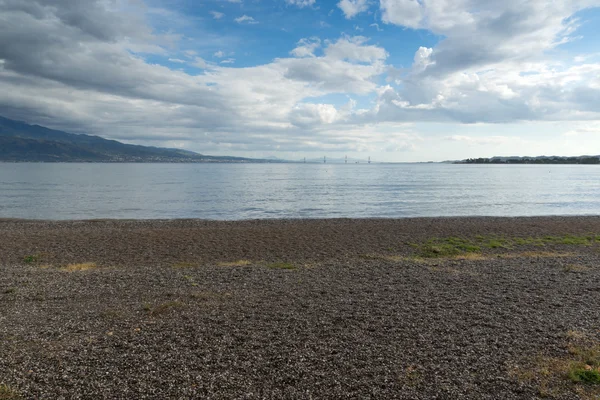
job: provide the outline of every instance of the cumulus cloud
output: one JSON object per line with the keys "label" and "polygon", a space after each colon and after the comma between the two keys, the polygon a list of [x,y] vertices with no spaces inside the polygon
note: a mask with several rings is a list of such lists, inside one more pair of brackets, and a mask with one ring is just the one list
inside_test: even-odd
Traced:
{"label": "cumulus cloud", "polygon": [[367,11],[369,6],[368,0],[341,0],[337,5],[342,11],[347,19],[351,19],[360,13]]}
{"label": "cumulus cloud", "polygon": [[314,37],[312,38],[306,38],[302,39],[297,43],[297,47],[293,49],[290,53],[291,54],[297,57],[315,57],[314,53],[317,49],[321,47],[321,42],[319,38]]}
{"label": "cumulus cloud", "polygon": [[210,11],[210,13],[213,17],[213,18],[218,20],[219,19],[223,18],[225,15],[224,13],[216,11]]}
{"label": "cumulus cloud", "polygon": [[486,0],[380,0],[380,8],[383,22],[416,29],[426,29],[444,38],[433,48],[420,47],[415,53],[413,65],[407,70],[392,70],[391,75],[399,86],[395,91],[396,97],[392,103],[380,98],[379,107],[385,117],[393,119],[419,118],[428,113],[432,119],[466,122],[506,122],[519,120],[599,118],[588,105],[599,99],[597,64],[570,66],[560,61],[551,62],[547,54],[561,44],[571,40],[577,26],[577,19],[571,18],[575,13],[589,6],[600,5],[599,1],[561,0],[550,3],[543,0],[494,2]]}
{"label": "cumulus cloud", "polygon": [[235,18],[235,20],[236,22],[241,24],[242,23],[255,24],[259,23],[253,17],[246,15],[242,15],[241,17]]}

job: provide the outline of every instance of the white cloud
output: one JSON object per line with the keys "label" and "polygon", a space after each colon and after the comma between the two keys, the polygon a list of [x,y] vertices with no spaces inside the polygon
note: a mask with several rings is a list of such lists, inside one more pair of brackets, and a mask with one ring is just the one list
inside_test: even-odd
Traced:
{"label": "white cloud", "polygon": [[381,62],[387,58],[388,54],[383,48],[373,45],[366,45],[368,39],[361,36],[356,36],[354,37],[345,37],[329,45],[325,51],[326,55],[338,59],[370,63]]}
{"label": "white cloud", "polygon": [[287,4],[292,5],[294,5],[301,8],[312,6],[314,5],[316,0],[285,0]]}
{"label": "white cloud", "polygon": [[391,74],[399,88],[390,88],[394,95],[381,98],[378,105],[380,116],[395,120],[430,117],[435,120],[469,122],[505,122],[523,120],[558,119],[594,119],[596,112],[589,106],[600,97],[600,79],[597,74],[598,64],[571,66],[558,61],[552,63],[547,53],[571,38],[576,28],[577,20],[570,17],[577,11],[599,1],[560,0],[550,3],[543,0],[491,2],[486,0],[381,0],[380,4],[383,22],[411,28],[426,29],[444,37],[434,48],[421,47],[416,51],[412,68],[405,70],[391,70]]}
{"label": "white cloud", "polygon": [[[475,147],[472,152],[498,147],[519,149],[520,143],[502,133],[504,124],[531,121],[574,121],[556,135],[565,143],[553,142],[559,149],[567,143],[597,143],[600,99],[600,65],[595,58],[582,55],[573,63],[573,53],[563,59],[555,58],[557,45],[575,35],[573,14],[587,3],[559,0],[551,3],[479,0],[421,0],[416,5],[404,0],[381,2],[381,16],[385,23],[426,29],[444,38],[437,44],[416,48],[410,68],[395,68],[388,64],[393,59],[383,47],[363,36],[344,36],[331,42],[314,37],[300,40],[290,54],[260,65],[232,68],[233,54],[220,49],[234,48],[211,37],[201,37],[208,47],[186,50],[187,39],[159,35],[148,25],[143,8],[125,16],[108,8],[105,0],[91,0],[84,5],[79,0],[31,0],[27,2],[0,2],[0,114],[71,131],[99,134],[133,142],[180,143],[200,151],[230,152],[269,151],[274,149],[388,152],[406,151],[423,154],[441,140],[451,148]],[[406,123],[422,121],[460,126],[438,137],[438,142],[427,142]],[[192,73],[148,62],[137,53],[141,48],[161,59],[202,68]],[[478,135],[464,127],[478,127],[481,121],[497,128],[492,134]],[[360,100],[346,105],[339,105],[339,94]],[[398,7],[416,7],[413,14],[398,11]],[[244,14],[238,23],[257,22]],[[580,151],[583,146],[570,145],[570,153]],[[212,54],[214,63],[200,57]],[[542,127],[531,125],[531,135]]]}
{"label": "white cloud", "polygon": [[204,69],[208,68],[210,67],[210,63],[203,59],[203,58],[196,56],[191,64],[194,66]]}
{"label": "white cloud", "polygon": [[253,17],[247,15],[243,15],[243,16],[236,18],[235,19],[236,22],[239,23],[258,24],[258,20],[257,22]]}
{"label": "white cloud", "polygon": [[341,0],[337,5],[342,11],[347,19],[351,19],[360,13],[364,12],[368,10],[369,6],[368,0]]}
{"label": "white cloud", "polygon": [[459,142],[463,142],[468,144],[483,145],[488,145],[493,144],[498,145],[507,143],[515,139],[505,136],[490,136],[478,137],[459,135],[444,136],[444,140]]}
{"label": "white cloud", "polygon": [[223,18],[225,15],[224,13],[216,11],[210,11],[210,13],[213,17],[213,18],[218,20],[219,19]]}
{"label": "white cloud", "polygon": [[[600,121],[591,121],[577,124],[571,129],[570,129],[564,133],[564,136],[570,137],[587,136],[594,136],[600,139]],[[598,150],[597,153],[600,153]]]}
{"label": "white cloud", "polygon": [[315,57],[314,53],[317,49],[321,47],[321,42],[319,38],[315,37],[311,38],[306,38],[302,39],[297,43],[297,47],[289,53],[297,57]]}

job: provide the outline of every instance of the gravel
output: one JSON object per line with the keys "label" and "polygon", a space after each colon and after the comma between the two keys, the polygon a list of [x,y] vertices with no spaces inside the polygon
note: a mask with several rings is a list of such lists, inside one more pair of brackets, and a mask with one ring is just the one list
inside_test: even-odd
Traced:
{"label": "gravel", "polygon": [[[435,259],[425,262],[409,257],[416,252],[412,245],[435,237],[497,235],[519,237],[572,234],[600,233],[600,217],[490,218],[477,217],[386,220],[269,220],[226,222],[193,220],[151,221],[42,221],[0,220],[0,383],[8,384],[25,399],[139,399],[196,398],[219,399],[326,399],[349,398],[432,399],[534,399],[543,396],[537,381],[520,379],[513,371],[533,364],[538,357],[564,357],[567,353],[569,331],[583,332],[600,340],[600,245],[488,250],[480,260]],[[566,379],[549,398],[581,399]],[[97,268],[71,273],[61,269],[69,263],[95,263]],[[218,263],[248,259],[251,265],[223,266]],[[270,268],[274,262],[292,263],[295,269]]]}

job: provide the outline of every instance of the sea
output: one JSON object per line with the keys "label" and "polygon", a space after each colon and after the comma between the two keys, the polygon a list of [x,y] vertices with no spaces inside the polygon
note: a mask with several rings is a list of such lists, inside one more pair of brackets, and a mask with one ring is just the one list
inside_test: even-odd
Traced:
{"label": "sea", "polygon": [[114,219],[166,219],[195,218],[211,220],[237,220],[283,218],[390,218],[456,216],[513,216],[600,215],[600,165],[474,165],[429,163],[411,164],[176,164],[12,163],[0,163],[0,218],[47,219],[51,220]]}

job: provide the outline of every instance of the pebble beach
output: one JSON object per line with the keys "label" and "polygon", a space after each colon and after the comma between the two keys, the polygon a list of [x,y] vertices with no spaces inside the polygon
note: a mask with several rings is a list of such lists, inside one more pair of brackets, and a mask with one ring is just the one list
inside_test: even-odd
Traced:
{"label": "pebble beach", "polygon": [[195,220],[110,220],[64,221],[0,220],[0,381],[0,399],[336,399],[340,398],[407,399],[598,399],[598,386],[570,379],[567,367],[578,361],[576,348],[594,351],[600,343],[600,239],[600,217],[557,217],[501,218],[457,218],[211,221]]}

